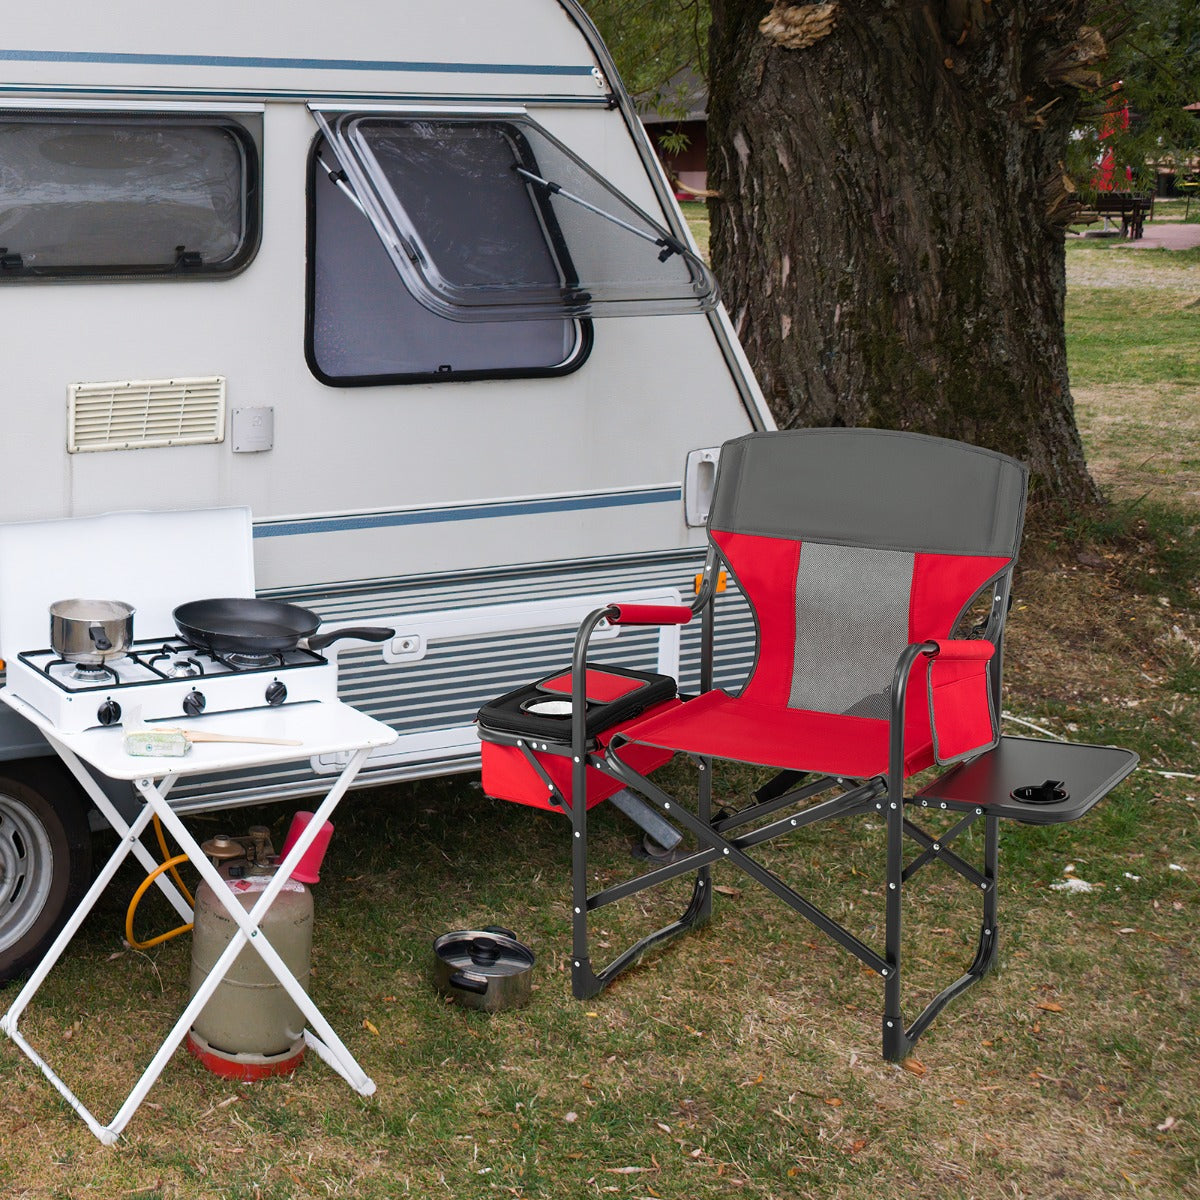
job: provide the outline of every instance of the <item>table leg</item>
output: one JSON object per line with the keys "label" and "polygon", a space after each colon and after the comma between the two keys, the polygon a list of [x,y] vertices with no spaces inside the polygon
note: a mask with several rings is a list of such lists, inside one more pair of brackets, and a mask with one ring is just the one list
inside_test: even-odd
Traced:
{"label": "table leg", "polygon": [[[148,777],[134,782],[146,804],[131,825],[125,822],[74,753],[51,738],[52,744],[120,837],[119,844],[48,951],[0,1022],[0,1031],[6,1033],[55,1087],[103,1144],[113,1144],[163,1071],[174,1052],[245,946],[252,946],[316,1031],[305,1030],[306,1043],[361,1095],[371,1095],[376,1088],[259,928],[266,912],[354,780],[371,750],[356,750],[249,913],[234,901],[218,872],[169,805],[167,794],[177,776],[166,776],[157,784]],[[103,1125],[19,1032],[18,1020],[122,864],[131,853],[152,870],[157,865],[139,839],[155,813],[170,832],[239,928],[160,1046],[110,1123]],[[173,886],[170,890],[182,905],[181,914],[190,919],[192,911]]]}
{"label": "table leg", "polygon": [[[44,733],[47,739],[108,823],[120,837],[127,837],[131,828],[75,753],[48,733]],[[156,885],[186,923],[192,921],[192,909],[165,872],[155,879]],[[130,850],[149,874],[161,865],[138,837]],[[163,778],[158,787],[164,798],[179,777],[173,774]],[[152,813],[146,812],[146,820],[141,822],[139,829],[144,829]]]}
{"label": "table leg", "polygon": [[102,1142],[109,1144],[116,1140],[116,1133],[103,1126],[65,1083],[38,1054],[17,1028],[20,1016],[33,998],[133,848],[140,844],[139,838],[149,821],[152,810],[145,809],[126,830],[117,847],[51,946],[0,1021],[0,1031],[8,1035],[41,1071]]}
{"label": "table leg", "polygon": [[370,1096],[376,1088],[259,928],[272,903],[363,766],[370,751],[365,749],[355,752],[262,893],[248,913],[231,895],[216,869],[203,854],[186,828],[147,778],[134,783],[189,858],[237,926],[237,932],[180,1020],[183,1029],[171,1032],[176,1046],[232,964],[238,951],[247,943],[261,956],[270,971],[310,1023],[315,1034],[306,1031],[306,1040],[358,1093]]}

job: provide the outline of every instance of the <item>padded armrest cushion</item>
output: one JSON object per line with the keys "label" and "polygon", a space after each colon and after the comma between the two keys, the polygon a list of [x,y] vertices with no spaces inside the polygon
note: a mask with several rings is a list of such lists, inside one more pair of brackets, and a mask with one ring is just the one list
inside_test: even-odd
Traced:
{"label": "padded armrest cushion", "polygon": [[610,623],[616,625],[681,625],[689,623],[693,615],[691,607],[684,605],[664,605],[614,604],[610,606],[607,618]]}

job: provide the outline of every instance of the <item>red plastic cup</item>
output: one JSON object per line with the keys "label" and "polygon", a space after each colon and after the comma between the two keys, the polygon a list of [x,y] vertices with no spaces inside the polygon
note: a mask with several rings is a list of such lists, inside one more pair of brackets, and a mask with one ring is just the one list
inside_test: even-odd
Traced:
{"label": "red plastic cup", "polygon": [[[334,828],[331,822],[325,821],[322,828],[289,877],[305,884],[314,884],[320,881],[319,871],[326,853]],[[297,811],[292,820],[281,853],[281,860],[286,857],[297,840],[316,814],[309,811]]]}

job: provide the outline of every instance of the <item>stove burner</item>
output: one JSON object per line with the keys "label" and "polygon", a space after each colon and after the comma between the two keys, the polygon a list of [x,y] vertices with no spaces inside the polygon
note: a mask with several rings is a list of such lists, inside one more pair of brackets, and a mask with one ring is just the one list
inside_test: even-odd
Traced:
{"label": "stove burner", "polygon": [[[153,669],[159,669],[166,678],[187,678],[205,675],[204,666],[194,657],[177,657],[179,652],[164,644],[161,651],[147,659],[147,666]],[[158,663],[165,664],[160,668],[155,668]]]}
{"label": "stove burner", "polygon": [[219,656],[219,660],[234,669],[256,669],[271,666],[284,666],[284,660],[281,654],[271,652],[259,654],[255,654],[243,652],[236,652]]}
{"label": "stove burner", "polygon": [[119,676],[116,670],[104,664],[98,664],[76,663],[69,673],[69,678],[86,683],[101,683],[109,679],[119,683]]}

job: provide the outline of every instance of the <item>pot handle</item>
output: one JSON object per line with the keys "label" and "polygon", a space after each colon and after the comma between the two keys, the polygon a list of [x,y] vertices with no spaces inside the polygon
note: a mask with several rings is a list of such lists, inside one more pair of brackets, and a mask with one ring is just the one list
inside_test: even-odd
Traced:
{"label": "pot handle", "polygon": [[307,646],[311,651],[318,652],[336,641],[349,638],[371,642],[383,642],[395,636],[395,628],[373,627],[346,627],[308,637]]}
{"label": "pot handle", "polygon": [[462,971],[457,971],[449,977],[449,984],[458,989],[482,995],[487,992],[489,984],[487,977]]}
{"label": "pot handle", "polygon": [[106,635],[102,626],[98,624],[89,625],[88,633],[97,650],[102,652],[112,649],[112,643]]}

